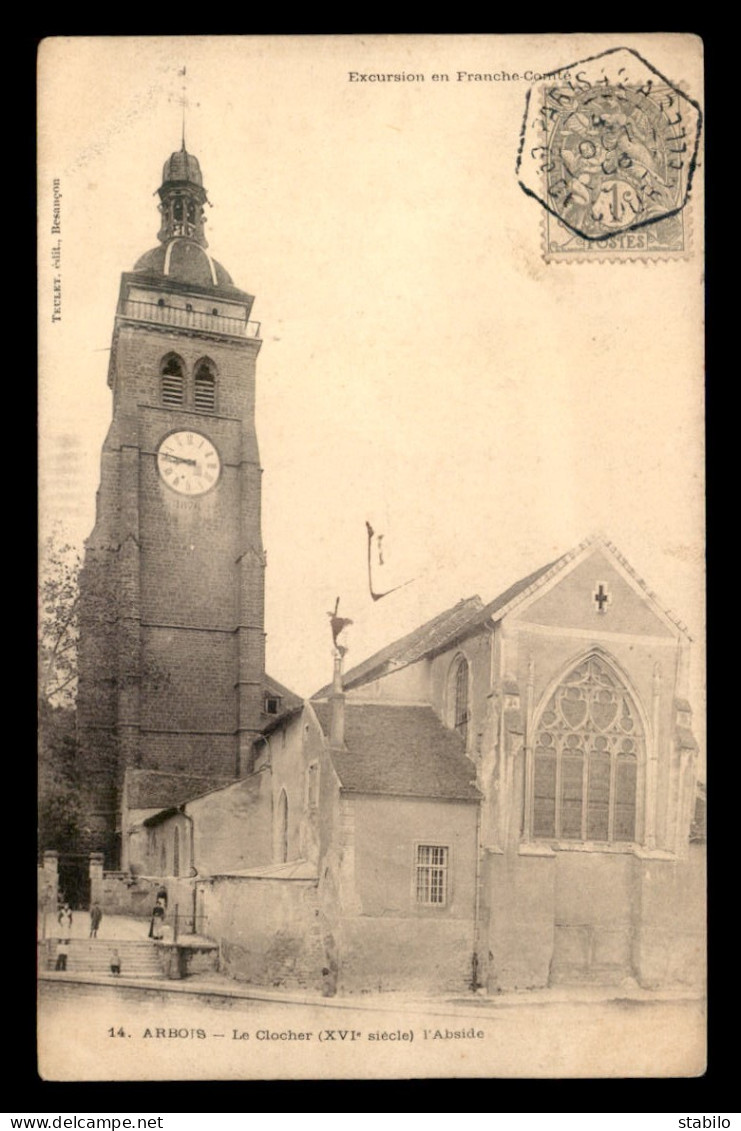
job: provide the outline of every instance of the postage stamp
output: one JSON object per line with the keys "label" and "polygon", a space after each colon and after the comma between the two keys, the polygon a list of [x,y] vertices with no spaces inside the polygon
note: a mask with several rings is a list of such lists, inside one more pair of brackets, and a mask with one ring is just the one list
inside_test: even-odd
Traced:
{"label": "postage stamp", "polygon": [[517,168],[521,188],[545,207],[543,255],[547,261],[586,259],[663,258],[681,257],[689,250],[690,226],[686,208],[696,167],[702,117],[699,105],[631,49],[617,48],[555,72],[549,82],[529,90],[520,141]]}

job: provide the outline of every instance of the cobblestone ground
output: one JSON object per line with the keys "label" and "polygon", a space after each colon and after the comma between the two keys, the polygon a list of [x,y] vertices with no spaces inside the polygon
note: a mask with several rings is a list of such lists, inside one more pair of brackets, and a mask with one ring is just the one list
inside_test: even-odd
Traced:
{"label": "cobblestone ground", "polygon": [[470,1007],[441,1003],[397,1003],[391,1008],[317,1003],[302,1005],[119,987],[99,987],[62,983],[41,983],[39,1001],[39,1061],[42,1077],[52,1080],[307,1079],[315,1078],[506,1077],[697,1076],[705,1067],[705,1013],[701,1001],[632,1001],[519,1004],[507,1007],[480,1001]]}

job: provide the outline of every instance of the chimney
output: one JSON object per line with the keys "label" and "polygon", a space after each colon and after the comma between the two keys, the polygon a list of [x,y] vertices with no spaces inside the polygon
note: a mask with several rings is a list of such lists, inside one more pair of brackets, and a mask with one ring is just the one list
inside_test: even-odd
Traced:
{"label": "chimney", "polygon": [[330,711],[330,748],[335,749],[344,749],[345,739],[344,735],[345,729],[345,697],[342,678],[342,654],[336,653],[334,660],[334,669],[332,689],[329,697]]}

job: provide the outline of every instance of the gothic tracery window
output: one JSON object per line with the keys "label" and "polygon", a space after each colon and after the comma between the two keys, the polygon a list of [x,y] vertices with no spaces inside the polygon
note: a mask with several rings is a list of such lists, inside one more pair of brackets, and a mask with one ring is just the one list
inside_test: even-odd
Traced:
{"label": "gothic tracery window", "polygon": [[599,657],[592,655],[576,666],[557,687],[541,715],[535,738],[532,802],[532,834],[537,838],[605,842],[633,842],[636,836],[636,807],[638,764],[642,748],[643,732],[633,700],[612,668]]}

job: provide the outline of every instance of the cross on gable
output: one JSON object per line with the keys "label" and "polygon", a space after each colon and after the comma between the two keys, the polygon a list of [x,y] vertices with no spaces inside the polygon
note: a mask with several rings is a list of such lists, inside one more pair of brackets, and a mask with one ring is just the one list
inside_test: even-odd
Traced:
{"label": "cross on gable", "polygon": [[612,599],[604,582],[601,581],[596,583],[596,587],[593,593],[593,598],[597,606],[597,612],[600,614],[605,614],[607,605],[611,604]]}

